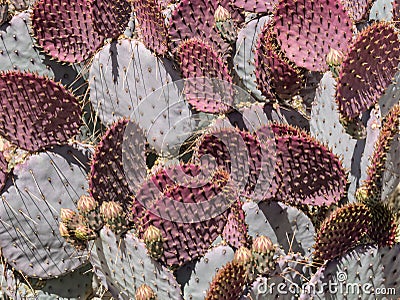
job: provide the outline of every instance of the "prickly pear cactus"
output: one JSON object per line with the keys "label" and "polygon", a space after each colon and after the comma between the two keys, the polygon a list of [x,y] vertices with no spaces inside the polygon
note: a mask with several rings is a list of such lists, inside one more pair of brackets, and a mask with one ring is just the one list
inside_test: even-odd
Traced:
{"label": "prickly pear cactus", "polygon": [[[0,294],[15,299],[132,299],[141,300],[186,299],[190,300],[309,299],[399,299],[397,268],[400,236],[398,188],[400,175],[399,144],[399,0],[265,0],[115,0],[0,0],[0,264],[3,269]],[[344,293],[329,290],[333,283],[346,289]]]}

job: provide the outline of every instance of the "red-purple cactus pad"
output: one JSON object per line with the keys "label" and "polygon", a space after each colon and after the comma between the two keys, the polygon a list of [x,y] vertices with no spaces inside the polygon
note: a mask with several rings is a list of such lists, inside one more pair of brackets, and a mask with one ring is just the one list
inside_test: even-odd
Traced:
{"label": "red-purple cactus pad", "polygon": [[234,2],[233,0],[233,5],[239,9],[248,12],[252,12],[261,14],[264,13],[269,13],[273,11],[278,2],[278,0],[235,0]]}
{"label": "red-purple cactus pad", "polygon": [[[272,186],[266,199],[275,199],[293,204],[304,204],[320,206],[336,203],[343,197],[346,191],[347,175],[338,157],[331,152],[331,150],[311,137],[308,133],[287,125],[281,125],[273,124],[271,129],[275,132],[276,146],[276,155],[277,159],[275,169],[275,175],[272,181]],[[268,125],[260,128],[258,131],[271,130]]]}
{"label": "red-purple cactus pad", "polygon": [[144,45],[155,53],[159,55],[164,55],[168,50],[168,40],[167,42],[168,35],[161,9],[159,1],[155,0],[132,0],[133,5],[136,19],[140,27],[141,38],[142,38]]}
{"label": "red-purple cactus pad", "polygon": [[218,128],[212,129],[201,137],[195,151],[196,158],[201,160],[213,158],[218,166],[224,167],[230,174],[230,179],[239,194],[246,197],[250,197],[255,200],[262,200],[268,191],[274,168],[276,162],[275,149],[275,141],[273,138],[273,132],[268,128],[261,132],[254,134],[233,128]]}
{"label": "red-purple cactus pad", "polygon": [[363,184],[358,190],[356,195],[359,200],[367,203],[372,202],[380,202],[382,190],[384,184],[383,180],[383,176],[385,169],[388,152],[395,137],[399,134],[400,122],[400,104],[395,104],[386,116],[384,120],[383,125],[378,138],[374,146],[374,151],[372,155],[370,164],[367,170],[367,178],[363,183]]}
{"label": "red-purple cactus pad", "polygon": [[280,0],[274,16],[275,25],[274,27],[280,47],[289,59],[294,62],[297,66],[306,68],[311,71],[324,71],[328,69],[325,59],[331,48],[346,52],[353,35],[352,28],[352,21],[339,1],[333,0],[318,0],[314,1],[298,0],[290,1]]}
{"label": "red-purple cactus pad", "polygon": [[[218,236],[222,233],[229,210],[220,209],[219,205],[222,197],[229,198],[229,193],[225,193],[222,188],[226,184],[227,179],[224,171],[217,171],[208,178],[200,178],[191,176],[190,168],[183,168],[177,165],[175,172],[172,166],[162,174],[173,173],[169,180],[158,180],[163,176],[156,178],[157,175],[151,176],[137,193],[135,201],[145,206],[144,211],[132,210],[130,219],[136,224],[139,234],[142,237],[148,227],[152,225],[158,228],[162,234],[164,251],[160,259],[170,266],[176,267],[203,255]],[[182,170],[181,176],[177,177],[175,185],[168,185],[168,181],[175,181],[174,174],[179,174],[179,170]],[[216,217],[211,211],[217,210]],[[200,215],[211,216],[206,219]],[[158,187],[156,183],[161,183]]]}
{"label": "red-purple cactus pad", "polygon": [[98,48],[102,45],[104,38],[99,35],[95,29],[91,16],[89,4],[87,0],[76,0],[72,1],[62,0],[39,0],[34,3],[32,15],[32,27],[34,35],[38,43],[46,53],[60,61],[72,63],[81,62],[91,57]]}
{"label": "red-purple cactus pad", "polygon": [[4,156],[2,151],[0,151],[0,191],[2,190],[5,184],[7,179],[8,173],[7,168],[8,170],[8,164]]}
{"label": "red-purple cactus pad", "polygon": [[[130,127],[133,122],[128,123],[128,120],[123,119],[113,124],[107,131],[102,138],[97,147],[91,163],[91,169],[89,183],[89,190],[94,199],[100,204],[104,201],[112,201],[119,202],[125,209],[132,200],[133,193],[136,183],[132,180],[136,177],[131,174],[126,174],[126,171],[133,172],[142,172],[146,173],[146,169],[141,165],[134,164],[128,167],[129,160],[123,156],[123,146],[125,130],[130,130],[139,136],[141,133],[139,128],[135,127]],[[145,144],[139,144],[135,149],[135,153],[138,158],[142,158],[145,162]],[[141,168],[141,170],[136,170],[133,168]]]}
{"label": "red-purple cactus pad", "polygon": [[[227,66],[218,54],[208,43],[197,38],[193,38],[181,43],[178,48],[177,54],[179,59],[179,62],[183,77],[188,79],[185,83],[185,95],[186,99],[196,110],[211,113],[218,113],[227,111],[231,108],[229,104],[232,98],[231,91],[228,84],[232,82],[232,78],[229,73]],[[215,82],[219,81],[222,83],[227,82],[227,88],[220,91],[215,91]]]}
{"label": "red-purple cactus pad", "polygon": [[348,13],[352,20],[356,22],[360,22],[364,20],[368,20],[369,15],[369,11],[374,1],[372,0],[343,0],[341,1],[343,5],[343,6]]}
{"label": "red-purple cactus pad", "polygon": [[0,74],[0,101],[1,105],[0,114],[0,134],[13,144],[25,150],[34,152],[52,145],[63,144],[80,132],[78,131],[81,124],[81,109],[77,99],[60,84],[46,78],[29,73],[20,73],[18,70]]}
{"label": "red-purple cactus pad", "polygon": [[338,81],[336,98],[342,118],[349,119],[353,119],[376,103],[387,87],[391,84],[396,73],[400,62],[400,45],[397,32],[391,24],[384,22],[377,22],[361,32],[357,39],[350,48],[343,62]]}
{"label": "red-purple cactus pad", "polygon": [[239,299],[243,292],[246,282],[246,270],[243,264],[235,262],[230,262],[221,268],[215,276],[212,281],[209,289],[205,298],[205,300],[228,300]]}
{"label": "red-purple cactus pad", "polygon": [[372,215],[370,210],[366,205],[359,203],[353,203],[340,208],[333,212],[331,216],[323,222],[317,235],[316,239],[314,257],[314,261],[326,260],[330,260],[341,256],[359,244],[366,235],[371,225],[371,221]]}
{"label": "red-purple cactus pad", "polygon": [[370,230],[369,231],[369,235],[380,247],[391,246],[395,244],[396,240],[396,236],[398,232],[399,228],[399,224],[397,224],[397,214],[387,205],[379,202],[369,206],[372,216],[371,221],[372,221]]}
{"label": "red-purple cactus pad", "polygon": [[128,24],[130,18],[131,12],[131,4],[126,0],[109,1],[107,0],[90,0],[89,4],[91,11],[91,15],[94,25],[95,30],[102,36],[108,38],[116,38],[123,33]]}
{"label": "red-purple cactus pad", "polygon": [[237,248],[244,247],[249,245],[249,240],[250,238],[247,232],[247,225],[245,222],[245,213],[242,208],[242,202],[238,200],[237,204],[233,205],[228,216],[227,222],[222,233],[222,237],[227,243],[233,247]]}
{"label": "red-purple cactus pad", "polygon": [[300,69],[293,63],[288,60],[282,52],[276,40],[276,36],[273,30],[272,22],[266,24],[258,37],[257,46],[255,52],[256,79],[258,88],[266,98],[271,98],[271,91],[279,97],[283,99],[289,99],[293,96],[298,93],[303,85],[303,77]]}
{"label": "red-purple cactus pad", "polygon": [[169,29],[169,36],[172,50],[176,50],[180,43],[191,38],[197,38],[209,41],[210,45],[216,49],[221,56],[225,57],[230,55],[230,44],[223,39],[215,26],[214,14],[218,6],[220,5],[229,11],[235,21],[241,20],[238,14],[234,12],[230,6],[230,1],[226,0],[219,1],[203,0],[182,0],[177,6],[173,12],[171,17]]}

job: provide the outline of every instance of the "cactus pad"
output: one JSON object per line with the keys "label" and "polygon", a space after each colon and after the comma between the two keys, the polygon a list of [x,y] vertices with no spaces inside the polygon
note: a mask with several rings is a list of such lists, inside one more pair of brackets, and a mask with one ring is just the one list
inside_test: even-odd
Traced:
{"label": "cactus pad", "polygon": [[342,0],[342,5],[343,3],[344,8],[348,13],[352,20],[356,22],[360,22],[368,19],[369,15],[369,11],[372,5],[373,1],[371,0],[355,0],[357,1],[349,0]]}
{"label": "cactus pad", "polygon": [[383,22],[379,22],[372,25],[360,33],[357,39],[353,44],[348,52],[347,56],[344,60],[339,76],[337,90],[337,99],[340,113],[343,118],[350,119],[354,119],[377,102],[385,90],[393,80],[393,78],[397,71],[397,67],[400,62],[400,46],[398,37],[393,26],[388,23]]}
{"label": "cactus pad", "polygon": [[181,295],[180,288],[173,275],[168,269],[162,266],[148,256],[147,250],[144,244],[129,230],[124,237],[116,235],[105,226],[100,232],[100,237],[94,241],[93,246],[92,255],[90,259],[94,267],[94,271],[101,279],[104,286],[111,286],[112,295],[116,298],[131,299],[133,298],[137,290],[142,284],[146,284],[156,293],[157,299],[171,299],[178,300],[182,299]]}
{"label": "cactus pad", "polygon": [[81,123],[80,117],[81,111],[79,104],[75,97],[61,85],[43,77],[28,73],[21,73],[16,71],[0,74],[1,121],[0,134],[12,143],[23,149],[30,151],[37,151],[51,145],[55,145],[64,143],[77,134]]}
{"label": "cactus pad", "polygon": [[132,1],[135,13],[136,13],[136,19],[140,27],[140,31],[143,42],[146,47],[151,50],[158,55],[164,55],[168,50],[168,42],[167,40],[168,36],[162,13],[161,8],[159,1],[153,0],[135,0]]}
{"label": "cactus pad", "polygon": [[123,33],[127,26],[130,18],[131,10],[131,5],[129,1],[125,0],[120,0],[111,2],[103,0],[90,0],[89,4],[91,11],[91,17],[93,21],[94,28],[100,36],[108,38],[116,38]]}
{"label": "cactus pad", "polygon": [[294,62],[297,66],[306,68],[311,71],[323,71],[328,69],[325,59],[331,48],[345,52],[347,49],[352,38],[352,22],[341,3],[337,1],[330,0],[326,1],[320,0],[311,2],[303,0],[288,1],[280,0],[274,15],[275,26],[274,26],[277,39],[282,50],[288,59]]}
{"label": "cactus pad", "polygon": [[271,91],[282,99],[289,99],[300,91],[303,84],[303,77],[299,68],[293,63],[288,60],[282,52],[277,42],[271,21],[264,26],[264,27],[258,37],[257,46],[255,52],[255,57],[256,77],[258,88],[266,98],[271,98]]}
{"label": "cactus pad", "polygon": [[[347,176],[338,157],[331,152],[327,147],[317,141],[304,131],[301,131],[286,125],[275,125],[271,126],[276,135],[276,148],[277,162],[269,198],[290,203],[318,205],[316,206],[327,205],[338,202],[345,193],[347,180]],[[266,125],[258,130],[261,131],[265,130]],[[324,160],[324,165],[319,162]],[[299,167],[293,168],[293,164]]]}
{"label": "cactus pad", "polygon": [[2,190],[6,182],[8,175],[8,170],[7,172],[8,167],[8,163],[6,160],[2,151],[0,151],[0,191]]}
{"label": "cactus pad", "polygon": [[[190,261],[204,254],[217,237],[221,234],[225,225],[229,206],[219,207],[221,201],[229,201],[229,192],[225,193],[221,188],[226,182],[223,174],[217,171],[206,181],[198,177],[193,177],[188,174],[183,174],[178,178],[178,182],[162,191],[156,184],[157,180],[154,176],[149,178],[138,192],[133,206],[131,218],[138,227],[139,235],[142,237],[147,228],[152,225],[161,230],[163,237],[164,252],[161,260],[171,266],[178,266]],[[146,208],[142,212],[137,208],[138,202]],[[183,171],[179,165],[170,168]]]}
{"label": "cactus pad", "polygon": [[238,38],[236,44],[237,50],[233,60],[234,67],[237,74],[242,81],[247,90],[256,98],[262,100],[263,98],[261,92],[257,88],[255,73],[254,58],[254,52],[257,42],[257,38],[259,34],[264,26],[270,19],[267,15],[258,19],[256,19],[249,22],[238,32]]}
{"label": "cactus pad", "polygon": [[[123,156],[123,147],[128,151],[130,146],[129,142],[123,146],[125,132],[126,128],[132,133],[134,128],[134,123],[129,123],[128,128],[128,120],[122,119],[110,127],[101,140],[97,147],[92,160],[89,184],[91,196],[100,204],[104,201],[110,201],[119,202],[125,209],[132,200],[135,185],[143,179],[146,174],[145,161],[144,144],[138,144],[134,145],[136,153],[128,153]],[[138,137],[141,131],[137,131]],[[137,155],[137,157],[131,157],[131,155]],[[128,176],[125,172],[129,171]]]}
{"label": "cactus pad", "polygon": [[269,0],[265,1],[255,0],[242,0],[238,1],[233,1],[234,6],[241,10],[243,10],[247,12],[252,12],[260,14],[272,12],[279,1],[275,0]]}
{"label": "cactus pad", "polygon": [[218,270],[219,269],[229,262],[233,260],[234,256],[234,251],[229,246],[219,245],[210,249],[196,264],[195,268],[192,273],[190,280],[184,288],[184,293],[185,299],[204,299],[206,293],[210,286],[212,280],[215,276]]}
{"label": "cactus pad", "polygon": [[336,210],[321,226],[321,227],[316,238],[314,257],[315,261],[324,260],[330,260],[334,258],[339,257],[359,244],[369,231],[371,224],[372,215],[370,210],[366,205],[359,203],[355,203],[353,204],[349,204]]}
{"label": "cactus pad", "polygon": [[[258,204],[254,202],[248,202],[243,205],[243,209],[246,215],[245,219],[248,226],[248,234],[254,238],[262,235],[270,238],[274,243],[282,246],[287,251],[299,252],[308,255],[310,254],[314,243],[314,238],[315,230],[313,224],[306,215],[299,210],[279,202],[272,202],[268,203],[262,202]],[[274,225],[279,223],[278,228]]]}
{"label": "cactus pad", "polygon": [[[228,90],[219,92],[214,91],[215,87],[211,79],[215,79],[218,81],[231,83],[232,79],[224,62],[208,43],[195,38],[182,42],[179,46],[177,51],[182,72],[184,78],[190,79],[185,82],[185,95],[188,102],[197,110],[205,112],[216,113],[224,112],[230,109],[229,102],[232,97]],[[195,79],[198,77],[203,77],[200,79]],[[228,91],[228,95],[224,94]]]}
{"label": "cactus pad", "polygon": [[211,283],[210,288],[207,293],[205,300],[222,300],[239,299],[243,292],[245,286],[246,280],[246,272],[245,267],[241,264],[234,262],[229,262],[219,270],[213,279]]}
{"label": "cactus pad", "polygon": [[104,38],[99,35],[96,31],[90,13],[89,4],[87,0],[77,0],[73,2],[62,0],[53,1],[49,0],[42,0],[35,2],[32,14],[32,27],[36,40],[46,53],[60,61],[72,63],[81,62],[91,57],[98,48],[102,45]]}
{"label": "cactus pad", "polygon": [[328,287],[328,283],[332,286],[336,286],[337,291],[348,292],[348,296],[353,296],[360,297],[364,299],[374,298],[377,296],[383,299],[397,298],[399,294],[398,276],[399,262],[398,255],[400,248],[398,244],[391,248],[379,248],[370,245],[358,247],[342,257],[328,263],[324,269],[320,285],[315,285],[315,291],[318,291],[317,296],[323,299],[344,299],[345,293],[331,293]]}
{"label": "cactus pad", "polygon": [[[392,141],[395,149],[398,144],[394,141],[399,134],[400,122],[400,104],[395,104],[385,117],[381,131],[380,131],[378,139],[374,146],[374,152],[371,158],[370,165],[367,170],[368,177],[361,188],[363,191],[363,197],[367,201],[380,201],[382,196],[382,189],[385,184],[383,176],[385,170],[388,153],[391,148]],[[398,185],[398,178],[396,183],[393,184]],[[399,178],[400,174],[396,176]]]}
{"label": "cactus pad", "polygon": [[[219,4],[220,5],[232,13],[233,12],[229,5],[230,2],[225,0],[221,1],[201,0],[186,0],[179,2],[172,14],[169,27],[169,32],[171,47],[173,51],[176,51],[180,43],[191,38],[197,38],[209,41],[211,46],[223,57],[230,56],[230,45],[221,36],[215,26],[214,14]],[[237,20],[237,13],[232,17]]]}
{"label": "cactus pad", "polygon": [[88,169],[88,158],[86,154],[69,146],[56,147],[51,151],[30,156],[28,160],[14,168],[14,177],[7,182],[2,195],[3,199],[0,211],[1,222],[0,231],[0,245],[4,256],[15,269],[30,277],[50,278],[70,272],[83,264],[85,260],[85,253],[78,252],[61,237],[58,230],[58,220],[61,207],[74,209],[79,197],[84,194],[87,187],[86,177]]}

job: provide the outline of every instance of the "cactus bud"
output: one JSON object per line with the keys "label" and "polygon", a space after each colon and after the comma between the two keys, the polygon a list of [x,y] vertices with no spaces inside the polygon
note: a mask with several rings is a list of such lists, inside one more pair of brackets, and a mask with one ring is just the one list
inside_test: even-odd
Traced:
{"label": "cactus bud", "polygon": [[149,253],[153,258],[158,259],[162,256],[163,252],[163,237],[161,231],[156,227],[152,225],[150,225],[145,231],[143,235],[143,239],[145,243]]}
{"label": "cactus bud", "polygon": [[93,211],[98,207],[98,203],[95,201],[93,197],[85,195],[82,195],[78,201],[77,206],[78,210],[84,215],[85,215]]}
{"label": "cactus bud", "polygon": [[271,239],[265,236],[258,236],[253,242],[252,249],[254,252],[261,253],[268,253],[275,250],[273,249],[275,249]]}
{"label": "cactus bud", "polygon": [[138,300],[156,300],[157,298],[153,290],[147,285],[146,284],[142,284],[136,291],[135,295],[135,299]]}
{"label": "cactus bud", "polygon": [[253,266],[252,275],[256,276],[260,274],[264,275],[270,273],[275,267],[275,259],[274,261],[275,248],[270,238],[263,236],[259,236],[253,241],[252,250],[253,262],[254,262]]}
{"label": "cactus bud", "polygon": [[65,208],[61,208],[60,212],[60,216],[62,223],[66,224],[67,225],[74,222],[77,222],[79,218],[76,212],[70,209]]}
{"label": "cactus bud", "polygon": [[214,18],[215,22],[223,22],[228,20],[231,19],[231,15],[229,11],[220,5],[219,5],[216,10],[214,14]]}
{"label": "cactus bud", "polygon": [[103,203],[100,208],[100,213],[103,218],[105,222],[109,222],[119,218],[123,213],[123,209],[121,205],[120,204],[116,202],[111,201],[109,202],[103,202]]}
{"label": "cactus bud", "polygon": [[219,5],[215,12],[214,17],[216,27],[219,33],[224,40],[231,44],[235,43],[237,38],[237,34],[236,27],[231,17],[231,15],[228,10],[226,10],[223,6]]}
{"label": "cactus bud", "polygon": [[79,224],[76,228],[74,234],[75,232],[75,236],[78,240],[89,241],[87,240],[92,240],[96,238],[96,235],[93,230],[92,230],[88,227],[82,224]]}
{"label": "cactus bud", "polygon": [[339,66],[342,64],[344,55],[342,51],[331,48],[329,53],[327,54],[326,59],[327,64],[331,66]]}
{"label": "cactus bud", "polygon": [[63,222],[60,222],[59,225],[59,230],[60,234],[63,238],[67,238],[71,236],[70,235],[67,227]]}
{"label": "cactus bud", "polygon": [[122,233],[129,229],[128,225],[128,221],[126,219],[126,215],[124,211],[123,212],[123,208],[119,203],[112,201],[108,201],[110,202],[103,202],[101,206],[100,207],[100,214],[105,224],[106,222],[108,226],[109,226],[111,230],[118,234]]}
{"label": "cactus bud", "polygon": [[251,262],[252,260],[252,255],[251,251],[247,248],[245,247],[241,247],[235,252],[233,261],[237,263],[245,265]]}
{"label": "cactus bud", "polygon": [[334,78],[338,78],[339,76],[339,70],[341,65],[343,61],[344,55],[340,50],[335,50],[337,49],[330,48],[330,52],[327,54],[326,58],[326,62],[330,69]]}

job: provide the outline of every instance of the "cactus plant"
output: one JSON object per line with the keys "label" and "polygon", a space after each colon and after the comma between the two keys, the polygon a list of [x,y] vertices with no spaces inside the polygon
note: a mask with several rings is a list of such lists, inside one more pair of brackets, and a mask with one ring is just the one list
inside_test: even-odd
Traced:
{"label": "cactus plant", "polygon": [[[320,295],[295,289],[296,285],[322,286],[343,272],[349,278],[345,283],[371,284],[377,287],[395,287],[399,233],[399,212],[395,197],[388,197],[399,183],[399,76],[398,1],[259,0],[138,0],[128,1],[78,0],[69,2],[58,0],[0,0],[0,123],[0,183],[2,198],[0,209],[0,262],[4,269],[5,282],[0,285],[0,290],[12,298],[35,298],[196,299],[306,299],[316,296],[329,299],[342,297],[323,289]],[[284,290],[265,289],[273,284],[287,286]]]}

